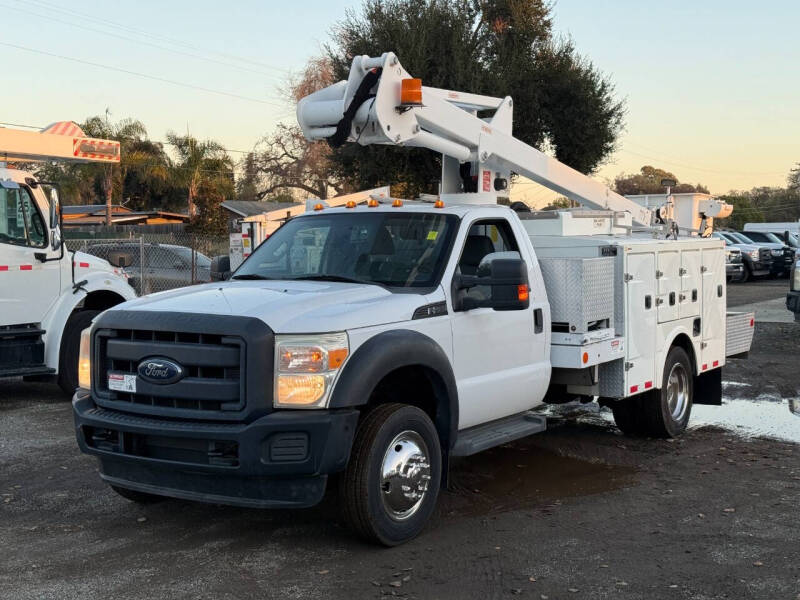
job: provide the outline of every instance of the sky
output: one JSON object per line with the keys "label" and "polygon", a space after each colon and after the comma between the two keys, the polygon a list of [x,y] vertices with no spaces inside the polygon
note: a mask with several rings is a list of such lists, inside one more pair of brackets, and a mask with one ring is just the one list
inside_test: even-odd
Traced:
{"label": "sky", "polygon": [[[152,139],[164,139],[168,130],[218,140],[238,159],[280,121],[294,122],[294,109],[280,94],[290,74],[297,71],[331,39],[333,24],[361,1],[309,0],[291,3],[268,0],[159,0],[138,0],[134,3],[94,0],[0,0],[0,85],[5,90],[0,101],[0,122],[38,126],[61,120],[80,120],[109,110],[113,120],[131,116],[144,122]],[[627,106],[626,127],[616,151],[594,176],[606,180],[649,164],[673,171],[681,181],[706,184],[713,193],[784,184],[789,171],[800,159],[800,35],[800,2],[785,0],[744,1],[740,0],[557,0],[554,4],[554,31],[572,37],[579,51],[610,77]],[[518,185],[514,194],[534,201],[550,196],[537,185]]]}

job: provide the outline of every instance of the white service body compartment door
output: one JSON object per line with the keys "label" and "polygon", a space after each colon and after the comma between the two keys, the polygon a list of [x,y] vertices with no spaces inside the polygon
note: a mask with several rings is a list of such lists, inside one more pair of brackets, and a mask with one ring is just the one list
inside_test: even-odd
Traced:
{"label": "white service body compartment door", "polygon": [[700,250],[682,250],[681,255],[681,292],[679,296],[680,318],[686,318],[700,316],[700,312],[701,300],[700,296],[701,282],[701,259]]}
{"label": "white service body compartment door", "polygon": [[625,374],[625,391],[627,395],[638,393],[653,387],[655,366],[655,350],[657,309],[655,304],[656,292],[655,268],[656,262],[655,253],[627,254],[625,271],[627,275],[626,292],[627,313],[625,320],[625,331],[627,347],[626,360],[628,364]]}
{"label": "white service body compartment door", "polygon": [[658,323],[679,319],[679,312],[678,297],[681,285],[680,274],[681,260],[679,251],[662,251],[657,254],[658,286]]}
{"label": "white service body compartment door", "polygon": [[702,337],[702,358],[700,366],[700,372],[723,366],[725,361],[726,319],[726,279],[724,250],[719,248],[701,250],[702,264],[702,319],[701,323]]}

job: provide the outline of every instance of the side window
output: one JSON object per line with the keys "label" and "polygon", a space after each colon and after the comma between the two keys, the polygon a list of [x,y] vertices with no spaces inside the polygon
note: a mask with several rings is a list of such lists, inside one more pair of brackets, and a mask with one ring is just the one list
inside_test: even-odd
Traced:
{"label": "side window", "polygon": [[462,275],[475,275],[482,259],[489,254],[500,252],[520,251],[509,223],[503,219],[479,221],[471,225],[458,265]]}
{"label": "side window", "polygon": [[15,189],[0,188],[0,243],[4,243],[25,246],[31,246],[40,248],[46,245],[47,238],[45,224],[27,189],[23,188]]}

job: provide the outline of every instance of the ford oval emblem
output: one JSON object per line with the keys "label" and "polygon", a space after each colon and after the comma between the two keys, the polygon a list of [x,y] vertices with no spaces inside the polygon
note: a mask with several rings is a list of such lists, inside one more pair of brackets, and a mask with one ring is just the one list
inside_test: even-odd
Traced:
{"label": "ford oval emblem", "polygon": [[177,382],[184,376],[184,370],[181,365],[169,359],[157,357],[148,358],[139,363],[137,371],[140,378],[148,382],[161,385],[170,384]]}

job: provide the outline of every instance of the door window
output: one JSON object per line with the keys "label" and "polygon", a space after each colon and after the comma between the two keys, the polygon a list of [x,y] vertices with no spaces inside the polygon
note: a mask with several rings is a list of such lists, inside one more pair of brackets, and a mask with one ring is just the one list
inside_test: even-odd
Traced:
{"label": "door window", "polygon": [[[520,252],[509,223],[502,219],[489,220],[479,221],[471,226],[466,239],[458,265],[458,269],[462,275],[475,276],[483,259],[490,254],[501,252]],[[466,297],[471,297],[480,300],[487,299],[492,290],[487,286],[476,286],[460,291]]]}
{"label": "door window", "polygon": [[44,222],[27,189],[21,187],[17,189],[0,188],[0,243],[3,243],[41,248],[46,245],[46,230]]}

